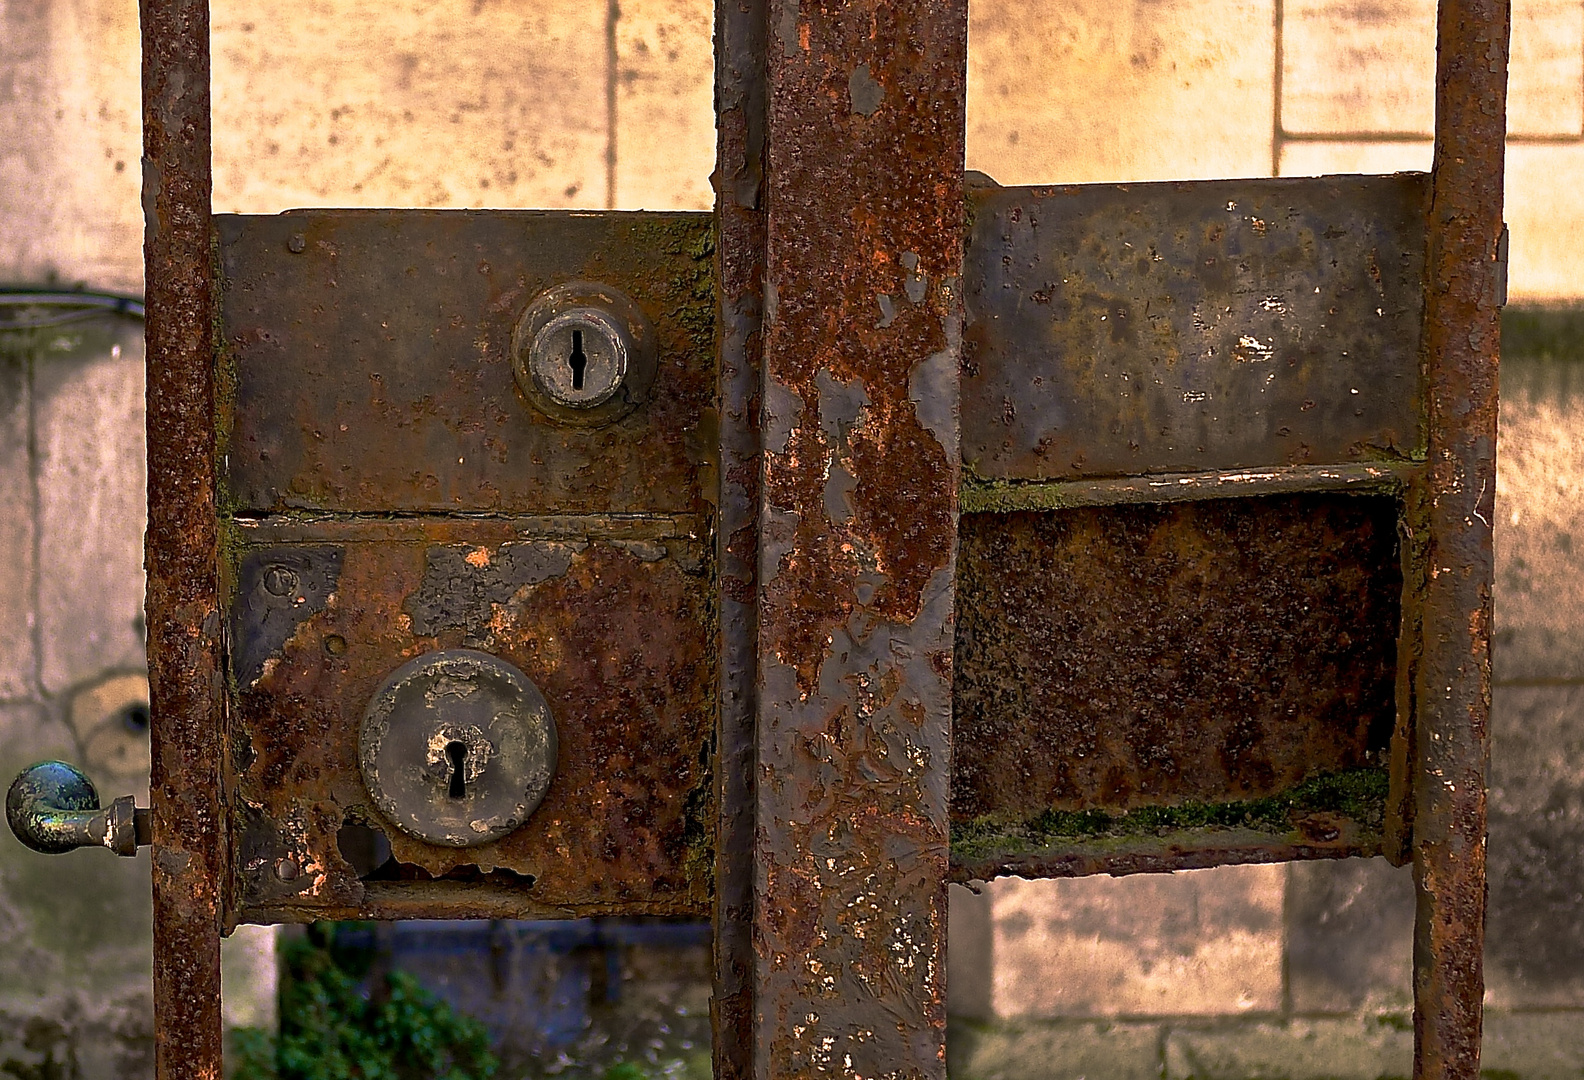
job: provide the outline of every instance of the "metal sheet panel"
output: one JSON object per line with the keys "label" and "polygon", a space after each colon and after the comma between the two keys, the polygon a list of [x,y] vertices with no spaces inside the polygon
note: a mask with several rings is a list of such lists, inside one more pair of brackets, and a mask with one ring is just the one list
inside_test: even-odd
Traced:
{"label": "metal sheet panel", "polygon": [[[695,511],[702,477],[714,455],[713,434],[701,427],[714,393],[711,219],[703,214],[310,210],[265,217],[216,217],[222,272],[223,361],[231,380],[224,481],[234,511],[605,513]],[[568,280],[596,280],[631,295],[655,326],[659,340],[659,371],[647,403],[618,422],[599,428],[568,427],[535,412],[513,382],[510,351],[514,326],[537,294]]]}
{"label": "metal sheet panel", "polygon": [[1419,343],[1427,177],[1416,173],[1391,176],[1021,188],[973,187],[966,278],[967,316],[963,388],[963,457],[967,476],[984,480],[1055,480],[1264,467],[1391,461],[1423,455]]}

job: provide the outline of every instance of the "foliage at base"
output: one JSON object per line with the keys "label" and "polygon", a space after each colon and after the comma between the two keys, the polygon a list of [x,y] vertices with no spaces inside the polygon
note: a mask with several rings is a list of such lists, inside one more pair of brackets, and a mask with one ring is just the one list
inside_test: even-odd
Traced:
{"label": "foliage at base", "polygon": [[231,1034],[235,1064],[231,1071],[232,1080],[489,1080],[498,1068],[483,1024],[459,1014],[419,986],[410,976],[397,970],[374,979],[372,988],[365,990],[366,965],[334,948],[337,924],[316,924],[305,939],[284,945],[279,1038],[272,1039],[260,1029],[235,1029]]}

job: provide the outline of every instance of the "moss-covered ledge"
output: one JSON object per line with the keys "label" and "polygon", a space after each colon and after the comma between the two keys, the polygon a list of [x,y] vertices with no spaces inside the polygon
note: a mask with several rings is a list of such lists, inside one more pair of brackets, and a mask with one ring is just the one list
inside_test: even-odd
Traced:
{"label": "moss-covered ledge", "polygon": [[1250,800],[1140,807],[1124,811],[1051,809],[1025,821],[990,817],[953,823],[951,838],[952,880],[984,880],[1005,875],[1035,877],[1173,870],[1233,862],[1265,862],[1301,858],[1334,858],[1380,854],[1389,779],[1385,769],[1359,768],[1316,775],[1298,786],[1278,794]]}

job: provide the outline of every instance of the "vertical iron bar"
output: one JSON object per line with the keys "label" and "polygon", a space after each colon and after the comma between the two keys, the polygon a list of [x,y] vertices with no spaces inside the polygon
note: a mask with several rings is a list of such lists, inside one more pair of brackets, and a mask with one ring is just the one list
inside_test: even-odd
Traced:
{"label": "vertical iron bar", "polygon": [[961,326],[966,0],[771,0],[768,15],[768,98],[761,472],[759,502],[756,890],[754,920],[755,1076],[766,1078],[844,1075],[944,1078],[944,975],[954,573],[958,482],[958,369]]}
{"label": "vertical iron bar", "polygon": [[1415,947],[1415,1076],[1472,1080],[1478,1078],[1483,989],[1482,954],[1485,916],[1486,770],[1489,754],[1490,665],[1493,559],[1491,519],[1494,512],[1501,279],[1500,253],[1510,0],[1441,0],[1439,5],[1435,159],[1429,212],[1424,341],[1429,391],[1429,563],[1423,611],[1426,638],[1419,670],[1415,771],[1414,867],[1417,896]]}
{"label": "vertical iron bar", "polygon": [[746,1080],[752,1073],[753,1027],[753,958],[754,813],[756,773],[755,726],[757,515],[760,461],[758,398],[761,374],[765,222],[762,199],[766,105],[766,0],[717,0],[715,22],[717,124],[717,268],[720,338],[719,374],[720,486],[717,526],[720,636],[716,792],[719,816],[715,860],[713,1043],[716,1080]]}
{"label": "vertical iron bar", "polygon": [[211,231],[209,14],[207,0],[143,0],[141,11],[143,76],[148,508],[146,543],[148,656],[151,696],[156,1074],[161,1080],[217,1080],[221,1070],[220,970],[221,878],[224,868],[220,805],[220,686],[216,535]]}

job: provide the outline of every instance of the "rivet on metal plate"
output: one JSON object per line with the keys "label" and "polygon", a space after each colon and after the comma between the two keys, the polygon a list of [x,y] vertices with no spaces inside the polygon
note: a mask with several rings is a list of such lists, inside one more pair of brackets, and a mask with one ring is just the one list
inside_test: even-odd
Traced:
{"label": "rivet on metal plate", "polygon": [[461,847],[495,841],[520,827],[540,804],[550,785],[558,759],[555,723],[542,693],[520,670],[500,658],[475,650],[453,649],[425,654],[396,669],[376,692],[365,713],[359,737],[359,761],[363,779],[378,811],[404,832],[431,843]]}

